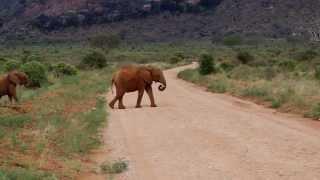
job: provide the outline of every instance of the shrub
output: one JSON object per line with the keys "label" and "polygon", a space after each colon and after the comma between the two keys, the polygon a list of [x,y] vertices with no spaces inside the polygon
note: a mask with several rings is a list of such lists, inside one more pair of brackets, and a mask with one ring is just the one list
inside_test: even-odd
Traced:
{"label": "shrub", "polygon": [[15,60],[8,60],[4,65],[4,70],[7,72],[14,70],[16,70],[20,68],[21,63],[19,61]]}
{"label": "shrub", "polygon": [[247,88],[242,91],[242,96],[249,97],[261,97],[266,98],[269,94],[269,90],[265,87],[253,87],[255,86]]}
{"label": "shrub", "polygon": [[210,83],[208,87],[208,90],[215,93],[224,93],[228,90],[229,86],[229,83],[228,85],[227,79],[218,79],[216,80],[215,80],[211,82]]}
{"label": "shrub", "polygon": [[288,60],[284,60],[278,63],[280,64],[278,66],[282,69],[280,70],[289,71],[294,71],[295,67],[296,67],[296,63],[294,61]]}
{"label": "shrub", "polygon": [[302,52],[300,52],[297,54],[296,55],[295,59],[299,61],[308,61],[313,59],[319,54],[315,51],[310,49]]}
{"label": "shrub", "polygon": [[320,65],[318,65],[317,67],[316,65],[315,72],[315,78],[318,80],[320,80]]}
{"label": "shrub", "polygon": [[55,65],[51,68],[53,68],[53,73],[54,71],[55,76],[59,77],[67,75],[68,76],[77,75],[78,72],[76,68],[73,66],[69,64],[63,63],[59,63]]}
{"label": "shrub", "polygon": [[172,64],[176,64],[184,60],[185,57],[184,56],[182,53],[177,53],[172,57],[170,58],[169,62]]}
{"label": "shrub", "polygon": [[45,61],[44,57],[41,56],[36,54],[32,54],[30,51],[24,50],[22,54],[22,58],[21,59],[22,63],[25,63],[33,61],[43,62]]}
{"label": "shrub", "polygon": [[228,72],[232,70],[235,66],[233,64],[226,62],[224,62],[220,64],[219,67],[226,72]]}
{"label": "shrub", "polygon": [[243,52],[239,52],[237,55],[237,59],[241,62],[240,63],[244,64],[248,64],[252,62],[253,60],[254,62],[254,58],[249,52],[245,51],[241,51]]}
{"label": "shrub", "polygon": [[23,65],[22,64],[21,70],[27,74],[30,81],[29,86],[32,87],[41,87],[42,84],[47,82],[47,76],[46,69],[44,65],[40,63],[35,61],[32,61],[27,63]]}
{"label": "shrub", "polygon": [[214,60],[212,56],[208,54],[203,54],[200,59],[199,73],[202,75],[207,75],[215,72]]}
{"label": "shrub", "polygon": [[312,118],[318,120],[320,119],[320,103],[318,103],[314,105],[311,111],[312,112],[307,113],[306,116],[310,118]]}
{"label": "shrub", "polygon": [[85,68],[103,68],[107,66],[107,59],[104,54],[101,53],[97,51],[94,51],[88,54],[83,58],[81,62],[80,67]]}
{"label": "shrub", "polygon": [[89,41],[91,46],[96,48],[100,48],[105,50],[114,49],[112,48],[117,48],[119,47],[121,43],[121,39],[119,35],[115,34],[111,34],[109,35],[98,35],[94,37],[92,37]]}
{"label": "shrub", "polygon": [[128,168],[128,163],[125,161],[121,160],[117,160],[117,161],[110,163],[111,162],[106,162],[101,165],[101,168],[104,173],[111,174],[118,174],[123,172],[127,170]]}
{"label": "shrub", "polygon": [[226,36],[223,40],[223,44],[227,46],[232,46],[241,45],[242,43],[242,38],[240,36],[234,35],[229,35],[231,36]]}
{"label": "shrub", "polygon": [[277,73],[275,69],[271,66],[267,66],[264,70],[264,75],[266,80],[271,80],[275,77]]}

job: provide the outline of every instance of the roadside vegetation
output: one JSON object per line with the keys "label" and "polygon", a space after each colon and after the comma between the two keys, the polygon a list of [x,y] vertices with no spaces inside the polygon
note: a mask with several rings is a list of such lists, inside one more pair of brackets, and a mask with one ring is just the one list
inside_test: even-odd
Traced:
{"label": "roadside vegetation", "polygon": [[180,73],[179,77],[185,80],[207,87],[209,91],[216,93],[226,93],[252,100],[283,112],[291,112],[300,114],[315,119],[320,119],[320,107],[319,103],[320,95],[320,47],[318,44],[299,41],[290,42],[283,40],[272,41],[264,40],[244,40],[239,37],[232,36],[225,39],[212,45],[210,49],[206,49],[205,53],[199,56],[199,68],[193,70],[189,69]]}

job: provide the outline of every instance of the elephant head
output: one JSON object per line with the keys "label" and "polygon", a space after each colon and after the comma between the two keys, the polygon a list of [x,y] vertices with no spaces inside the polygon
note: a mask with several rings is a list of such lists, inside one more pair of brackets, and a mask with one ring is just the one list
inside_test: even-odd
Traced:
{"label": "elephant head", "polygon": [[15,85],[27,85],[28,83],[28,78],[26,74],[22,72],[17,71],[13,71],[8,74],[8,79],[10,82],[11,83]]}
{"label": "elephant head", "polygon": [[166,89],[167,85],[166,80],[162,71],[158,68],[153,67],[149,66],[148,68],[147,66],[148,71],[150,72],[152,81],[158,82],[162,84],[157,88],[161,91],[164,91]]}

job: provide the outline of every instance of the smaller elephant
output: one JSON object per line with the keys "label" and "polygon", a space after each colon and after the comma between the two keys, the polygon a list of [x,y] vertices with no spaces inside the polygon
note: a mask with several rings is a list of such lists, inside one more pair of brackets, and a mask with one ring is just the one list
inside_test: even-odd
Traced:
{"label": "smaller elephant", "polygon": [[153,92],[152,87],[152,82],[158,82],[162,84],[157,88],[161,91],[163,91],[167,88],[166,80],[163,73],[160,69],[150,66],[138,66],[128,65],[121,68],[113,75],[112,82],[112,86],[115,85],[116,89],[116,95],[112,101],[108,104],[112,108],[114,108],[114,104],[118,101],[119,109],[125,109],[125,106],[123,104],[123,97],[125,93],[130,92],[138,91],[138,96],[136,106],[136,108],[141,108],[141,101],[145,90],[150,98],[151,103],[151,107],[156,107],[157,105],[155,104]]}
{"label": "smaller elephant", "polygon": [[7,95],[8,96],[11,103],[13,102],[13,98],[17,103],[18,101],[18,100],[16,92],[16,86],[21,85],[27,85],[28,83],[28,78],[26,74],[22,72],[16,71],[12,71],[7,74],[1,77],[0,78],[0,98],[3,96]]}

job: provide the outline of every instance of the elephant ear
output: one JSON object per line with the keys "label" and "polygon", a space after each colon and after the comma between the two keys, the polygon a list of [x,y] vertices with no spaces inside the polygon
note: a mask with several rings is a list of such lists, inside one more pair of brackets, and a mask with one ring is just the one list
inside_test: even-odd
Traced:
{"label": "elephant ear", "polygon": [[141,78],[142,78],[144,82],[148,84],[152,84],[152,77],[151,72],[146,69],[142,69],[139,74]]}
{"label": "elephant ear", "polygon": [[17,85],[21,84],[20,83],[20,80],[16,72],[12,72],[8,74],[8,78],[11,83]]}

